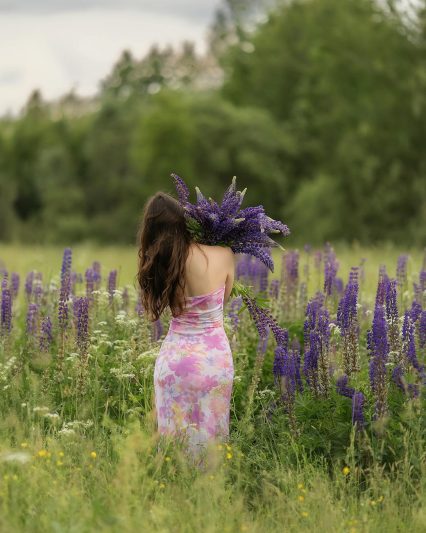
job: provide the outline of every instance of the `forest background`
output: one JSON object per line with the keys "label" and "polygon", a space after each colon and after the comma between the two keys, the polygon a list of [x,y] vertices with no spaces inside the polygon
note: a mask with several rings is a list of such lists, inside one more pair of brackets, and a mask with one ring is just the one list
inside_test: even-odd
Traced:
{"label": "forest background", "polygon": [[87,241],[103,244],[134,244],[137,222],[146,199],[158,189],[174,193],[170,172],[179,173],[192,187],[198,185],[205,194],[219,198],[235,174],[240,188],[248,187],[245,205],[262,204],[270,215],[287,223],[293,233],[285,244],[336,242],[425,246],[426,238],[426,1],[408,2],[365,0],[224,0],[209,27],[207,54],[197,55],[193,42],[185,41],[178,47],[154,45],[143,58],[126,49],[100,84],[96,97],[84,98],[72,91],[55,101],[46,101],[36,87],[19,114],[0,118],[0,242],[68,244]]}

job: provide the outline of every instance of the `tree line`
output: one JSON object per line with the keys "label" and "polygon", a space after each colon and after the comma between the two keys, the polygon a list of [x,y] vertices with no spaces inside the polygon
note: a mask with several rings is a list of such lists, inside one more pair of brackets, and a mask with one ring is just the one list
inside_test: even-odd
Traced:
{"label": "tree line", "polygon": [[46,102],[36,89],[19,115],[0,119],[0,241],[72,243],[88,239],[103,243],[134,243],[137,219],[148,196],[160,189],[174,193],[170,173],[179,173],[191,186],[198,185],[207,195],[219,197],[234,175],[242,188],[248,187],[245,204],[262,204],[274,218],[279,218],[289,225],[294,243],[340,240],[374,243],[382,241],[426,245],[426,157],[424,147],[426,136],[426,1],[406,11],[395,1],[345,0],[227,1],[218,10],[210,27],[208,54],[200,58],[191,43],[185,41],[178,49],[153,47],[144,58],[137,59],[126,50],[100,85],[96,98],[84,99],[71,92],[56,102]]}

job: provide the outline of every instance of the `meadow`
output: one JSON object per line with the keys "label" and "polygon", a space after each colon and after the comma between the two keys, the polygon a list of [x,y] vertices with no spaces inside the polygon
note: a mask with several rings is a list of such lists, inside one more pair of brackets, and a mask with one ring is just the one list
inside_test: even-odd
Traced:
{"label": "meadow", "polygon": [[220,532],[328,531],[339,532],[426,531],[425,376],[426,257],[423,250],[351,246],[274,250],[275,272],[270,275],[258,262],[240,257],[236,277],[264,297],[272,314],[288,332],[288,344],[278,351],[271,335],[263,343],[239,298],[231,299],[225,309],[225,327],[233,350],[235,374],[230,423],[231,442],[211,447],[209,467],[203,472],[187,463],[181,446],[157,435],[153,391],[153,367],[170,318],[167,312],[158,323],[148,323],[138,302],[135,280],[138,251],[133,247],[99,247],[88,244],[70,248],[0,245],[1,316],[0,342],[0,531],[69,532],[103,531]]}

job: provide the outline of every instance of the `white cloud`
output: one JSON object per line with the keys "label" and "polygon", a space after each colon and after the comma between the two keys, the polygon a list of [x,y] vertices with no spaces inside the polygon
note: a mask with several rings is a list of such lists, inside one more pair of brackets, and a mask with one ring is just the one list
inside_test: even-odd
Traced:
{"label": "white cloud", "polygon": [[0,114],[10,110],[15,112],[20,109],[33,89],[39,88],[45,98],[55,98],[74,87],[79,94],[93,94],[97,89],[100,79],[106,76],[124,48],[128,48],[138,58],[142,57],[153,43],[163,46],[169,43],[175,45],[186,39],[196,43],[196,50],[200,53],[205,52],[205,40],[208,21],[202,24],[188,18],[165,13],[161,14],[132,9],[110,9],[92,8],[64,13],[55,12],[40,14],[22,12],[4,13],[0,18],[1,51],[0,58]]}

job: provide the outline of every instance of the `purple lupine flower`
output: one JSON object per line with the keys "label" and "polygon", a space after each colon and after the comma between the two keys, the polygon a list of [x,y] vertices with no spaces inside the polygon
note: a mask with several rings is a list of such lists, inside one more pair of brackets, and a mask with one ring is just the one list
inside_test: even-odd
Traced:
{"label": "purple lupine flower", "polygon": [[386,271],[385,265],[381,265],[379,269],[379,277],[377,289],[376,294],[376,305],[384,305],[386,300],[387,288],[389,281]]}
{"label": "purple lupine flower", "polygon": [[239,322],[239,315],[238,313],[242,306],[242,299],[241,297],[237,297],[232,299],[229,306],[228,315],[230,318],[233,325],[233,328],[234,332],[237,330]]}
{"label": "purple lupine flower", "polygon": [[101,266],[100,262],[96,261],[95,260],[92,264],[93,275],[93,279],[95,286],[95,290],[98,290],[100,287],[102,279],[101,272]]}
{"label": "purple lupine flower", "polygon": [[363,393],[359,391],[355,391],[352,397],[352,423],[358,431],[362,429],[365,425],[365,421],[363,411],[364,401],[365,399]]}
{"label": "purple lupine flower", "polygon": [[422,307],[421,304],[414,300],[411,307],[410,311],[410,316],[412,323],[416,323],[420,316],[422,311]]}
{"label": "purple lupine flower", "polygon": [[43,294],[42,273],[40,272],[36,272],[34,277],[33,286],[33,290],[34,302],[40,304],[42,300]]}
{"label": "purple lupine flower", "polygon": [[87,268],[85,272],[86,288],[86,296],[89,300],[90,302],[93,301],[93,294],[92,294],[95,289],[95,278],[96,274],[93,268]]}
{"label": "purple lupine flower", "polygon": [[260,260],[247,254],[241,254],[236,265],[236,277],[238,280],[242,280],[246,283],[254,287],[254,289],[262,292],[266,290],[268,282],[268,269]]}
{"label": "purple lupine flower", "polygon": [[336,276],[339,266],[335,253],[333,249],[329,243],[327,243],[326,246],[324,264],[324,291],[327,295],[331,295],[333,290],[334,285]]}
{"label": "purple lupine flower", "polygon": [[64,331],[67,325],[68,319],[68,302],[71,292],[71,277],[72,255],[72,250],[69,248],[65,248],[63,253],[63,257],[61,271],[61,283],[59,299],[58,310],[58,318],[59,324],[61,331]]}
{"label": "purple lupine flower", "polygon": [[288,334],[283,342],[275,348],[275,353],[273,369],[275,382],[280,391],[280,398],[283,404],[285,411],[289,418],[290,426],[293,432],[297,433],[297,426],[294,412],[296,391],[299,387],[298,380],[300,377],[300,372],[298,369],[300,361],[298,357],[298,353],[293,349],[288,351]]}
{"label": "purple lupine flower", "polygon": [[385,309],[383,305],[376,305],[374,315],[372,329],[368,337],[368,347],[370,351],[370,358],[369,373],[371,386],[375,399],[375,417],[380,418],[387,412],[387,396],[388,378],[386,368],[386,364],[388,360],[389,348],[388,337],[388,328],[385,313]]}
{"label": "purple lupine flower", "polygon": [[277,299],[279,295],[279,291],[280,283],[279,279],[272,279],[269,286],[269,294],[270,298]]}
{"label": "purple lupine flower", "polygon": [[28,300],[30,300],[32,294],[33,286],[33,282],[35,273],[36,272],[32,271],[27,274],[25,284],[25,292]]}
{"label": "purple lupine flower", "polygon": [[1,289],[1,303],[0,326],[0,333],[5,334],[10,334],[12,327],[12,296],[10,288],[8,286],[8,274],[6,271],[2,280]]}
{"label": "purple lupine flower", "polygon": [[86,355],[89,343],[89,302],[88,298],[83,296],[76,299],[77,303],[77,335],[76,342],[81,354]]}
{"label": "purple lupine flower", "polygon": [[12,298],[16,298],[19,292],[20,278],[19,274],[15,272],[11,272],[11,290]]}
{"label": "purple lupine flower", "polygon": [[337,323],[340,329],[343,341],[343,365],[345,373],[349,376],[360,369],[359,364],[359,325],[357,308],[359,287],[358,280],[358,268],[352,267],[349,277],[349,280],[342,297],[338,305],[337,314]]}
{"label": "purple lupine flower", "polygon": [[405,286],[406,288],[407,282],[407,269],[408,255],[404,254],[398,257],[397,264],[397,275],[396,275],[401,292]]}
{"label": "purple lupine flower", "polygon": [[355,392],[355,389],[351,387],[348,387],[348,375],[344,374],[338,378],[336,382],[336,389],[339,394],[347,397],[352,398]]}
{"label": "purple lupine flower", "polygon": [[314,254],[314,264],[315,268],[319,271],[321,270],[321,266],[323,257],[322,251],[320,250],[316,250]]}
{"label": "purple lupine flower", "polygon": [[318,292],[315,297],[308,302],[304,326],[305,348],[305,356],[303,369],[307,382],[316,395],[328,396],[329,388],[329,356],[330,320],[328,311],[324,306],[324,295]]}
{"label": "purple lupine flower", "polygon": [[414,368],[421,374],[424,370],[424,366],[420,364],[417,358],[416,353],[415,335],[414,324],[411,318],[409,310],[404,313],[404,320],[402,330],[402,340],[403,352],[405,359],[403,367],[410,365]]}
{"label": "purple lupine flower", "polygon": [[197,200],[196,204],[190,204],[188,190],[182,178],[173,173],[171,175],[174,180],[178,195],[179,201],[184,208],[189,230],[194,232],[197,239],[204,244],[216,245],[224,244],[230,247],[234,253],[246,253],[258,258],[273,272],[274,265],[270,253],[271,248],[278,245],[268,234],[279,233],[286,236],[290,233],[288,227],[281,222],[274,220],[266,215],[263,206],[241,208],[245,191],[236,191],[236,178],[234,177],[231,184],[225,192],[220,205],[212,199],[207,200],[196,186]]}
{"label": "purple lupine flower", "polygon": [[28,336],[37,334],[38,312],[40,306],[36,303],[29,303],[27,312],[26,323],[26,331]]}
{"label": "purple lupine flower", "polygon": [[419,393],[419,385],[416,383],[407,383],[404,378],[404,368],[400,365],[396,365],[392,372],[392,379],[395,384],[406,394],[412,398],[418,397]]}
{"label": "purple lupine flower", "polygon": [[336,294],[341,295],[343,292],[344,288],[344,284],[342,278],[338,277],[337,276],[334,280],[334,292],[335,290]]}
{"label": "purple lupine flower", "polygon": [[399,317],[397,299],[397,280],[387,278],[387,282],[385,284],[385,294],[386,316],[389,326],[388,332],[389,340],[390,350],[396,354],[400,353]]}
{"label": "purple lupine flower", "polygon": [[70,282],[71,278],[72,256],[72,252],[71,248],[65,248],[63,253],[63,257],[61,269],[61,286],[65,286],[69,291],[71,288]]}
{"label": "purple lupine flower", "polygon": [[39,344],[40,350],[44,351],[48,350],[53,340],[52,329],[52,323],[50,317],[46,316],[41,323],[41,331],[40,335]]}
{"label": "purple lupine flower", "polygon": [[286,255],[286,275],[287,285],[288,289],[295,287],[297,287],[299,279],[299,253],[297,249],[293,251],[288,251]]}
{"label": "purple lupine flower", "polygon": [[117,275],[117,270],[113,270],[109,272],[108,281],[108,289],[110,300],[111,301],[112,301],[114,293],[116,289]]}

